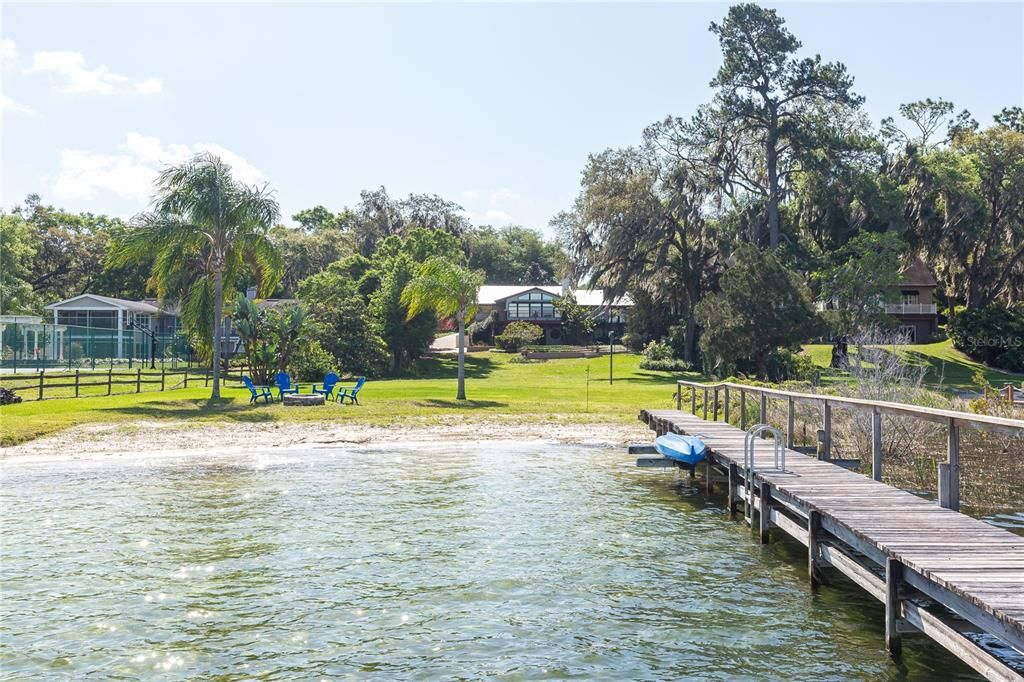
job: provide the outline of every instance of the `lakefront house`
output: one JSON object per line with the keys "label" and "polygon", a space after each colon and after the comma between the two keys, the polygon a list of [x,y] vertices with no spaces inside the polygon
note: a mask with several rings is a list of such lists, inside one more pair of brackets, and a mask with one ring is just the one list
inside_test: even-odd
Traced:
{"label": "lakefront house", "polygon": [[536,324],[544,330],[544,344],[558,344],[563,342],[562,316],[555,306],[556,301],[571,293],[578,304],[588,310],[596,323],[596,337],[602,338],[612,331],[618,335],[622,334],[628,311],[633,307],[633,301],[627,296],[605,301],[605,292],[601,289],[573,289],[566,286],[550,285],[485,285],[479,290],[477,320],[483,321],[494,312],[496,317],[494,334],[498,334],[512,321],[524,321]]}

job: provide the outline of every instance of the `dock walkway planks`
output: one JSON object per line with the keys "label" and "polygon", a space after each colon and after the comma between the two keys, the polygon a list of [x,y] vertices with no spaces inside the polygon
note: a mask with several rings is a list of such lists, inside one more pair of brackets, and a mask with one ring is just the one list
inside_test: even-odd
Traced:
{"label": "dock walkway planks", "polygon": [[[775,470],[771,441],[759,440],[755,447],[752,508],[760,512],[764,495],[768,514],[761,522],[763,542],[769,527],[781,529],[812,549],[809,564],[814,582],[818,566],[831,564],[887,604],[887,644],[894,654],[899,652],[901,632],[922,631],[990,679],[1022,681],[1024,677],[947,623],[949,619],[921,606],[922,601],[939,604],[1024,655],[1024,538],[825,461],[787,449],[784,471]],[[729,503],[747,501],[743,485],[745,432],[729,424],[707,421],[685,412],[670,410],[643,410],[639,417],[655,430],[700,436],[707,445],[709,463],[730,472]]]}

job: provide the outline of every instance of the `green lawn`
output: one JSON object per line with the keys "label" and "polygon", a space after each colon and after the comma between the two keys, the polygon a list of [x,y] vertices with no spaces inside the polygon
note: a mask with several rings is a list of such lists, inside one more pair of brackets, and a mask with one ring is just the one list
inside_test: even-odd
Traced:
{"label": "green lawn", "polygon": [[[249,406],[247,391],[229,385],[219,403],[209,402],[209,390],[201,387],[162,392],[27,402],[0,408],[0,445],[12,445],[84,423],[164,419],[247,423],[252,422],[317,420],[384,424],[396,420],[411,423],[424,423],[467,414],[520,416],[529,419],[583,421],[635,421],[638,410],[645,407],[669,407],[674,404],[675,378],[700,379],[696,373],[678,374],[640,370],[638,354],[615,355],[615,383],[608,385],[609,357],[513,363],[515,356],[501,353],[478,353],[467,357],[467,402],[456,402],[455,359],[450,357],[420,361],[415,378],[370,380],[360,395],[363,406],[331,405],[320,408],[285,408],[281,404]],[[587,372],[590,368],[589,404]]]}
{"label": "green lawn", "polygon": [[[949,390],[982,390],[974,378],[975,373],[980,371],[990,386],[1001,387],[1007,383],[1021,384],[1024,376],[1001,371],[987,367],[973,360],[954,348],[949,340],[926,344],[911,344],[896,347],[898,351],[913,362],[927,366],[926,382],[934,387]],[[809,355],[817,366],[828,369],[831,359],[831,345],[821,344],[803,346],[804,352]],[[827,376],[822,379],[825,383],[844,380],[842,376]]]}

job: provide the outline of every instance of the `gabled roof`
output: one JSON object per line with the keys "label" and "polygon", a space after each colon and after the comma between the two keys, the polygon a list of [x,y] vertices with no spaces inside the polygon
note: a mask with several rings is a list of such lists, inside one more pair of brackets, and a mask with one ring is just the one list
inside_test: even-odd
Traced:
{"label": "gabled roof", "polygon": [[900,284],[902,286],[918,286],[933,287],[937,286],[937,282],[925,263],[919,258],[914,258],[901,272],[902,278]]}
{"label": "gabled roof", "polygon": [[85,299],[90,299],[98,303],[105,304],[111,307],[115,308],[128,310],[134,312],[157,314],[161,312],[159,308],[146,302],[140,301],[134,301],[86,293],[61,301],[44,306],[48,310],[59,309],[70,303]]}
{"label": "gabled roof", "polygon": [[[561,298],[563,291],[562,287],[557,285],[485,285],[478,291],[478,303],[482,305],[491,305],[530,291],[541,291]],[[604,289],[573,289],[572,293],[580,305],[591,307],[600,307],[608,304],[604,299]],[[624,296],[611,302],[612,306],[621,307],[632,306],[633,302],[628,296]]]}

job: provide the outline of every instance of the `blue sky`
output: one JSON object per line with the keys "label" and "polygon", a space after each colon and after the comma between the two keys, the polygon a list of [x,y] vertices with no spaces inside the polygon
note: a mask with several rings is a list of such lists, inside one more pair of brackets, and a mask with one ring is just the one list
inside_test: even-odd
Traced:
{"label": "blue sky", "polygon": [[[645,125],[668,115],[688,115],[708,97],[721,52],[707,24],[724,16],[726,3],[634,4],[60,4],[3,3],[0,13],[3,52],[2,173],[0,204],[8,208],[33,191],[55,205],[128,217],[145,206],[155,169],[202,149],[214,149],[230,160],[245,180],[268,181],[276,190],[285,216],[318,203],[336,209],[357,203],[359,190],[384,185],[392,195],[433,192],[462,204],[476,223],[517,223],[546,231],[550,216],[571,205],[588,153],[637,143]],[[897,104],[927,97],[950,99],[985,123],[1003,106],[1024,103],[1024,3],[851,3],[775,4],[808,53],[847,64],[873,122],[896,111]]]}

